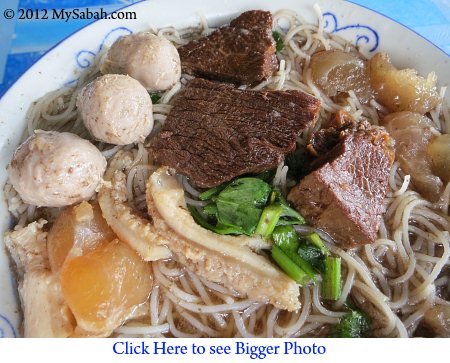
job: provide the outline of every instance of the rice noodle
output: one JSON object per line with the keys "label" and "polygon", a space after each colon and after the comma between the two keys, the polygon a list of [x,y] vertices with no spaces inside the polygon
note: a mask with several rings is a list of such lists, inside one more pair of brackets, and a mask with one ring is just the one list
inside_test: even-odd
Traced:
{"label": "rice noodle", "polygon": [[128,325],[120,327],[115,330],[115,333],[125,335],[131,336],[142,335],[153,335],[157,334],[166,333],[169,331],[169,324],[167,323],[161,325],[155,326],[144,325],[142,324],[138,325],[129,323]]}

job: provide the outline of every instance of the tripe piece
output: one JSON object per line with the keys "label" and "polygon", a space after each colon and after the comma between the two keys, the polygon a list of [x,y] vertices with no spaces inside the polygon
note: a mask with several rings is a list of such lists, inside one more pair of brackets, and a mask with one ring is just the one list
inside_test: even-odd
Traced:
{"label": "tripe piece", "polygon": [[210,281],[222,284],[229,289],[233,289],[253,300],[270,303],[276,307],[290,311],[298,310],[301,305],[299,299],[299,288],[297,284],[280,270],[265,257],[253,251],[252,246],[260,244],[256,241],[261,236],[229,236],[217,234],[202,227],[196,223],[187,209],[183,189],[176,179],[173,170],[163,166],[150,176],[147,186],[147,199],[148,211],[152,218],[154,231],[164,238],[155,241],[155,243],[165,243],[180,263],[186,266],[196,274]]}

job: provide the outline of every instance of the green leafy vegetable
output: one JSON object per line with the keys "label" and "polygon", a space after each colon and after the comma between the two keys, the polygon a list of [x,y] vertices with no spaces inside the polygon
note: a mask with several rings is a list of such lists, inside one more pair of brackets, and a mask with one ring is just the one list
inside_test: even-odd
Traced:
{"label": "green leafy vegetable", "polygon": [[307,275],[303,269],[298,266],[278,247],[275,244],[272,248],[271,253],[272,257],[275,261],[286,274],[299,284],[303,285],[307,284],[310,280],[310,276]]}
{"label": "green leafy vegetable", "polygon": [[330,253],[328,249],[325,245],[320,237],[317,233],[312,233],[310,234],[305,236],[306,240],[314,246],[315,246],[320,249],[320,250],[324,256],[328,256]]}
{"label": "green leafy vegetable", "polygon": [[274,242],[278,247],[284,251],[289,251],[296,252],[299,246],[299,241],[298,236],[295,230],[292,226],[278,226],[273,230],[272,238]]}
{"label": "green leafy vegetable", "polygon": [[188,209],[196,222],[205,228],[219,234],[258,234],[267,239],[271,237],[274,243],[272,247],[272,257],[282,270],[299,284],[304,285],[312,281],[316,282],[317,274],[322,273],[322,296],[329,300],[337,300],[341,293],[341,259],[337,257],[331,257],[329,251],[317,233],[312,233],[305,236],[305,240],[300,242],[297,232],[291,225],[304,224],[305,220],[298,212],[291,208],[279,189],[271,187],[266,181],[269,177],[264,172],[253,177],[238,178],[228,183],[206,190],[199,195],[199,199],[208,202],[201,212],[192,205],[188,205]]}
{"label": "green leafy vegetable", "polygon": [[306,222],[302,215],[289,206],[288,202],[286,200],[283,196],[281,192],[278,188],[274,188],[270,196],[270,203],[273,204],[277,203],[281,205],[283,209],[281,217],[286,217],[293,218],[292,222],[296,223],[290,223],[289,224],[290,220],[284,218],[280,220],[278,225],[299,224],[305,224]]}
{"label": "green leafy vegetable", "polygon": [[271,204],[276,203],[282,204],[284,205],[288,205],[287,201],[286,200],[283,196],[280,190],[276,187],[274,187],[270,195],[270,196],[269,200]]}
{"label": "green leafy vegetable", "polygon": [[326,256],[324,263],[325,268],[324,269],[322,285],[322,297],[327,300],[338,300],[341,294],[341,257],[334,257]]}
{"label": "green leafy vegetable", "polygon": [[150,97],[152,102],[152,104],[157,104],[161,98],[161,96],[157,93],[150,93]]}
{"label": "green leafy vegetable", "polygon": [[270,185],[260,179],[251,177],[237,179],[230,183],[218,196],[218,200],[224,200],[244,204],[250,204],[256,207],[261,208],[266,205],[271,189]]}
{"label": "green leafy vegetable", "polygon": [[297,223],[295,224],[305,224],[306,222],[302,215],[287,205],[283,204],[282,205],[283,211],[281,216],[284,217],[289,217],[294,218],[294,219]]}
{"label": "green leafy vegetable", "polygon": [[226,234],[229,230],[231,234],[245,234],[249,235],[253,234],[261,219],[262,210],[266,204],[271,191],[271,186],[261,179],[256,177],[245,177],[236,179],[229,183],[225,183],[217,187],[206,190],[199,195],[199,199],[204,201],[207,200],[212,201],[203,208],[203,214],[207,216],[207,219],[196,210],[197,215],[193,218],[201,222],[202,226],[217,233]]}
{"label": "green leafy vegetable", "polygon": [[339,323],[335,327],[330,336],[338,338],[357,338],[366,337],[369,330],[370,324],[370,320],[366,314],[358,310],[353,310],[342,317]]}
{"label": "green leafy vegetable", "polygon": [[281,34],[278,32],[273,30],[272,35],[276,43],[276,51],[279,52],[280,52],[284,49],[284,45]]}
{"label": "green leafy vegetable", "polygon": [[224,227],[232,227],[233,233],[237,233],[250,235],[256,233],[261,235],[266,238],[270,236],[277,225],[286,225],[301,224],[305,223],[304,218],[297,212],[291,208],[281,193],[277,188],[273,188],[265,181],[273,177],[273,169],[259,174],[253,177],[245,177],[236,179],[233,181],[207,190],[199,194],[199,199],[203,201],[212,201],[203,208],[203,214],[207,216],[207,219],[201,216],[210,227],[214,227],[221,226],[220,230],[228,230]]}
{"label": "green leafy vegetable", "polygon": [[198,211],[195,207],[191,205],[187,205],[187,207],[196,223],[203,227],[204,228],[212,231],[218,234],[242,234],[242,233],[239,229],[231,227],[223,226],[219,225],[215,226],[209,223]]}
{"label": "green leafy vegetable", "polygon": [[243,233],[249,235],[253,234],[260,219],[262,211],[258,208],[250,205],[244,204],[228,201],[223,201],[217,200],[218,222],[224,225],[224,226],[233,227],[239,230]]}
{"label": "green leafy vegetable", "polygon": [[244,178],[236,179],[220,192],[216,199],[218,222],[225,226],[233,227],[239,229],[244,233],[248,235],[253,234],[259,222],[262,212],[262,208],[267,202],[271,189],[269,185],[260,178]]}
{"label": "green leafy vegetable", "polygon": [[200,192],[199,199],[203,201],[208,200],[220,193],[228,184],[229,183],[225,183],[213,188],[211,188],[201,193]]}
{"label": "green leafy vegetable", "polygon": [[309,262],[314,268],[322,273],[325,269],[324,262],[324,256],[321,250],[315,246],[308,243],[301,243],[297,251],[300,257]]}
{"label": "green leafy vegetable", "polygon": [[212,202],[213,203],[210,203],[203,208],[203,213],[207,215],[208,216],[217,218],[217,212],[218,212],[216,203]]}

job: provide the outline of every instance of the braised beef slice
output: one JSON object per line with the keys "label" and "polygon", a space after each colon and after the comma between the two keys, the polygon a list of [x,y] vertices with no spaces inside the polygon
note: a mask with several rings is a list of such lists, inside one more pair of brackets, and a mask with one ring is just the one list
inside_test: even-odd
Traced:
{"label": "braised beef slice", "polygon": [[192,79],[178,95],[160,133],[150,144],[150,148],[157,162],[174,168],[179,172],[188,176],[194,184],[200,187],[214,187],[232,179],[237,176],[248,173],[257,173],[274,167],[284,159],[285,154],[294,151],[297,138],[302,131],[314,124],[318,116],[320,105],[319,100],[305,93],[298,91],[260,91],[240,90],[229,84],[217,83],[201,79]]}
{"label": "braised beef slice", "polygon": [[192,41],[178,49],[182,66],[184,72],[212,79],[242,84],[250,84],[263,81],[279,68],[276,56],[276,46],[272,36],[272,16],[270,12],[255,10],[245,12],[231,22],[229,26],[221,27],[208,36]]}
{"label": "braised beef slice", "polygon": [[316,134],[322,140],[311,140],[322,145],[320,150],[324,151],[317,160],[312,172],[302,179],[299,184],[290,191],[288,199],[295,207],[312,225],[325,231],[340,245],[345,248],[349,248],[364,244],[372,243],[376,238],[381,216],[384,211],[384,199],[387,191],[389,174],[393,159],[393,149],[391,140],[383,128],[372,126],[366,122],[349,124],[347,129],[343,130],[338,128],[327,130],[331,138],[339,141],[331,148],[327,149],[326,144],[323,140],[324,131]]}

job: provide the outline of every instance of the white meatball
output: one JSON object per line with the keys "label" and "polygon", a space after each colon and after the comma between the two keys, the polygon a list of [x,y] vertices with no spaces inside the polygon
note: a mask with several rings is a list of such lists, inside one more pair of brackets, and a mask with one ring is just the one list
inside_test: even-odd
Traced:
{"label": "white meatball", "polygon": [[11,184],[19,194],[24,202],[34,205],[50,207],[60,207],[73,204],[91,198],[102,178],[106,168],[106,160],[99,150],[91,143],[72,133],[61,133],[54,131],[46,132],[40,131],[26,140],[16,151],[12,160],[7,168]]}
{"label": "white meatball", "polygon": [[77,106],[86,127],[93,136],[97,139],[104,142],[119,145],[124,145],[137,142],[143,142],[153,128],[153,119],[151,98],[146,90],[137,80],[125,75],[108,74],[98,78],[84,87],[79,94],[77,98]]}
{"label": "white meatball", "polygon": [[180,58],[177,50],[173,44],[165,38],[146,32],[142,32],[125,36],[119,39],[112,45],[107,54],[102,65],[102,73],[114,73],[127,74],[136,79],[149,91],[159,91],[168,89],[180,80],[181,72]]}

